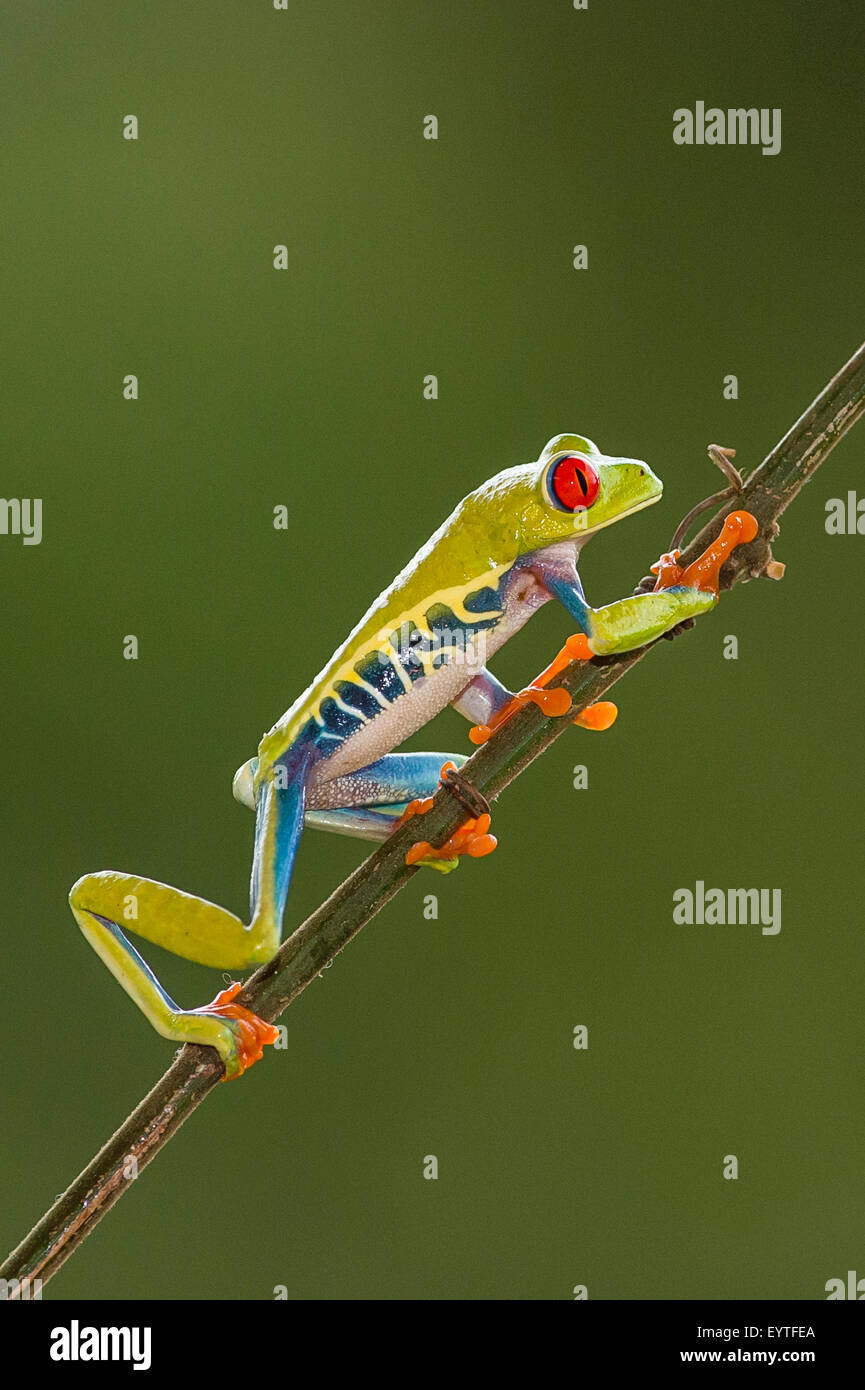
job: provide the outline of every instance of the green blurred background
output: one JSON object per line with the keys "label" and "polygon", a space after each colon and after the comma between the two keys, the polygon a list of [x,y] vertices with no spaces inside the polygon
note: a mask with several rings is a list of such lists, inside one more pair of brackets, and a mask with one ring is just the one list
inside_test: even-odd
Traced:
{"label": "green blurred background", "polygon": [[[66,4],[19,0],[2,13],[3,495],[44,498],[43,544],[0,536],[3,626],[2,948],[4,991],[0,1244],[14,1245],[160,1074],[171,1057],[75,930],[65,895],[80,873],[108,866],[150,875],[244,912],[253,818],[231,799],[231,775],[379,592],[464,494],[496,470],[532,458],[555,431],[585,431],[609,452],[645,457],[667,482],[663,503],[595,541],[581,566],[590,600],[606,603],[631,590],[692,502],[718,486],[705,444],[732,445],[750,470],[862,340],[862,7],[847,3],[590,3],[350,3]],[[865,538],[825,535],[824,502],[862,485],[865,427],[859,426],[789,511],[776,549],[787,578],[737,589],[689,636],[656,652],[619,686],[620,722],[603,738],[573,730],[511,788],[495,809],[498,854],[447,879],[420,874],[286,1014],[289,1047],[211,1097],[50,1285],[45,1297],[269,1298],[281,1283],[293,1298],[568,1298],[583,1283],[592,1298],[823,1298],[826,1279],[865,1269],[862,1199],[862,573]],[[696,103],[783,108],[783,150],[674,145],[672,111]],[[783,889],[783,928],[673,926],[672,892],[695,884]],[[301,849],[285,925],[297,925],[361,859],[359,843],[308,832]],[[515,686],[547,663],[573,625],[552,603],[493,664]],[[184,1005],[211,999],[222,978],[149,947],[146,956]],[[466,724],[450,710],[413,745],[467,751]],[[139,375],[140,400],[122,400],[122,377]],[[127,112],[140,118],[137,144],[120,136]],[[589,270],[571,268],[573,244],[589,246]],[[289,271],[271,268],[275,243],[289,246]],[[272,508],[289,506],[290,531],[273,530]],[[739,376],[739,400],[722,399],[724,374]],[[589,790],[572,789],[574,764],[589,766]],[[423,919],[423,894],[436,891],[439,920]],[[139,661],[121,659],[127,633],[139,636]],[[739,1156],[739,1181],[721,1179],[727,1153]],[[438,1155],[439,1181],[422,1179],[424,1155]],[[425,374],[439,376],[439,400],[422,399]],[[573,1050],[574,1025],[589,1027],[589,1051]],[[421,138],[427,113],[441,122],[437,143]],[[739,636],[739,660],[722,659],[725,635]]]}

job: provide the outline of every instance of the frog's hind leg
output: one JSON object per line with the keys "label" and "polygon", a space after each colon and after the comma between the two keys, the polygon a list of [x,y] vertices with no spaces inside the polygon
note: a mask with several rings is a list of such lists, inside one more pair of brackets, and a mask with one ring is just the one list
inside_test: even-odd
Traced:
{"label": "frog's hind leg", "polygon": [[394,805],[356,808],[337,808],[308,811],[305,816],[305,825],[313,828],[373,842],[382,842],[392,834],[408,803],[398,803]]}
{"label": "frog's hind leg", "polygon": [[412,801],[433,797],[439,786],[442,768],[449,762],[460,766],[467,760],[463,754],[429,753],[392,753],[358,771],[323,783],[310,790],[304,823],[315,828],[375,842],[383,841],[390,835]]}
{"label": "frog's hind leg", "polygon": [[283,914],[294,859],[302,827],[307,782],[312,764],[312,750],[291,748],[282,761],[282,775],[264,780],[258,795],[249,925],[224,908],[165,884],[127,874],[108,872],[85,875],[70,892],[70,905],[81,932],[158,1033],[177,1042],[199,1042],[215,1046],[225,1062],[226,1078],[237,1075],[261,1054],[262,1042],[274,1041],[277,1031],[231,1001],[240,988],[233,986],[208,1006],[188,1011],[178,1008],[120,926],[189,960],[222,969],[245,969],[269,959],[279,944]]}
{"label": "frog's hind leg", "polygon": [[[460,768],[466,761],[465,756],[439,753],[391,754],[359,771],[323,784],[311,792],[304,822],[317,828],[373,841],[383,841],[392,833],[403,817],[423,810],[439,788],[444,767]],[[447,872],[457,866],[461,853],[479,854],[479,840],[491,848],[496,840],[486,834],[490,819],[486,815],[483,829],[473,817],[447,844],[452,847],[446,854],[427,845],[428,851],[409,860]]]}
{"label": "frog's hind leg", "polygon": [[[442,768],[449,762],[459,768],[467,760],[464,754],[431,753],[392,753],[355,772],[326,781],[318,778],[310,787],[306,798],[304,821],[306,825],[368,840],[383,840],[393,831],[394,823],[412,800],[431,798],[438,789]],[[234,795],[237,800],[251,809],[255,807],[254,785],[257,772],[257,759],[251,759],[238,770],[234,780]]]}
{"label": "frog's hind leg", "polygon": [[433,796],[438,788],[443,767],[448,763],[461,767],[466,760],[464,755],[435,752],[391,753],[357,771],[325,781],[318,781],[310,790],[306,807],[306,821],[311,824],[319,823],[313,818],[316,812],[332,809],[390,808]]}

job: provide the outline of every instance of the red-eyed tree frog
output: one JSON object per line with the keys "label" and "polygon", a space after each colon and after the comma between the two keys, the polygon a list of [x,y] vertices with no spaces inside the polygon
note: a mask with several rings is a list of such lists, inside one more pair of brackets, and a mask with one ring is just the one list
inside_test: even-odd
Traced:
{"label": "red-eyed tree frog", "polygon": [[71,909],[84,935],[159,1034],[177,1042],[196,1042],[216,1047],[228,1078],[241,1074],[278,1032],[232,1001],[241,986],[234,984],[210,1005],[184,1011],[170,998],[120,926],[193,962],[238,971],[267,961],[278,948],[294,859],[304,823],[372,840],[386,839],[412,803],[434,795],[445,759],[460,767],[464,756],[391,751],[450,703],[477,726],[490,726],[514,698],[487,669],[486,660],[547,601],[557,598],[580,629],[585,657],[634,650],[714,606],[718,593],[680,570],[669,555],[657,590],[595,609],[585,599],[576,564],[582,547],[593,534],[660,499],[663,484],[640,460],[606,456],[586,437],[568,434],[551,438],[536,461],[501,471],[467,496],[379,597],[310,685],[262,739],[257,753],[234,777],[234,796],[255,811],[249,922],[214,904],[158,882],[108,870],[81,877],[70,893]]}

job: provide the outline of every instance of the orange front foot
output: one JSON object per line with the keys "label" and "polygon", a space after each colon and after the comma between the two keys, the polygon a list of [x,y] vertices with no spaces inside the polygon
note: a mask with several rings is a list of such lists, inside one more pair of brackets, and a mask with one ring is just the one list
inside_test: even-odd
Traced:
{"label": "orange front foot", "polygon": [[242,1075],[244,1071],[262,1057],[264,1045],[273,1044],[279,1036],[279,1028],[265,1022],[252,1012],[243,1006],[232,1002],[242,988],[241,982],[233,982],[229,987],[219,993],[211,1003],[196,1010],[197,1013],[208,1013],[232,1021],[238,1041],[233,1067],[226,1064],[226,1072],[221,1080],[226,1081]]}
{"label": "orange front foot", "polygon": [[610,728],[617,718],[618,712],[617,706],[612,702],[602,701],[589,706],[574,718],[573,723],[591,731],[605,731]]}
{"label": "orange front foot", "polygon": [[[534,679],[529,686],[519,692],[486,724],[472,727],[469,732],[469,740],[476,745],[483,745],[494,732],[509,720],[528,703],[535,703],[547,717],[559,717],[568,713],[572,703],[570,694],[562,687],[547,689],[549,683],[574,660],[591,660],[592,654],[586,634],[578,633],[570,637],[549,666]],[[573,722],[585,728],[598,731],[608,729],[617,717],[617,707],[610,702],[601,702],[587,708],[575,717]]]}
{"label": "orange front foot", "polygon": [[679,551],[675,551],[662,556],[650,570],[657,575],[654,593],[678,585],[696,588],[719,595],[719,572],[728,557],[737,546],[754,540],[760,528],[755,517],[747,511],[735,511],[728,516],[718,537],[691,565],[683,569],[678,564]]}

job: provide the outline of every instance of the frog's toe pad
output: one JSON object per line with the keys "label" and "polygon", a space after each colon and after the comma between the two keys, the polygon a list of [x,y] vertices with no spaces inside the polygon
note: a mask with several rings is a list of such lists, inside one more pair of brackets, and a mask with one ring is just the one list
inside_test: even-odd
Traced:
{"label": "frog's toe pad", "polygon": [[604,731],[610,728],[617,718],[618,712],[617,706],[612,702],[602,701],[589,706],[575,717],[573,722],[581,727],[595,731]]}
{"label": "frog's toe pad", "polygon": [[230,1021],[231,1030],[237,1040],[230,1056],[225,1059],[225,1073],[222,1079],[226,1081],[241,1076],[245,1070],[261,1058],[264,1045],[275,1043],[279,1036],[279,1029],[261,1019],[251,1011],[233,1001],[242,988],[241,982],[233,982],[229,987],[219,993],[211,1003],[195,1011],[208,1014]]}
{"label": "frog's toe pad", "polygon": [[441,867],[442,861],[449,862],[449,867],[456,867],[459,857],[466,854],[473,858],[483,857],[493,852],[497,845],[497,838],[489,833],[491,820],[487,813],[475,818],[470,818],[440,847],[435,847],[426,841],[416,842],[405,854],[405,864],[412,865],[421,863],[431,866]]}

